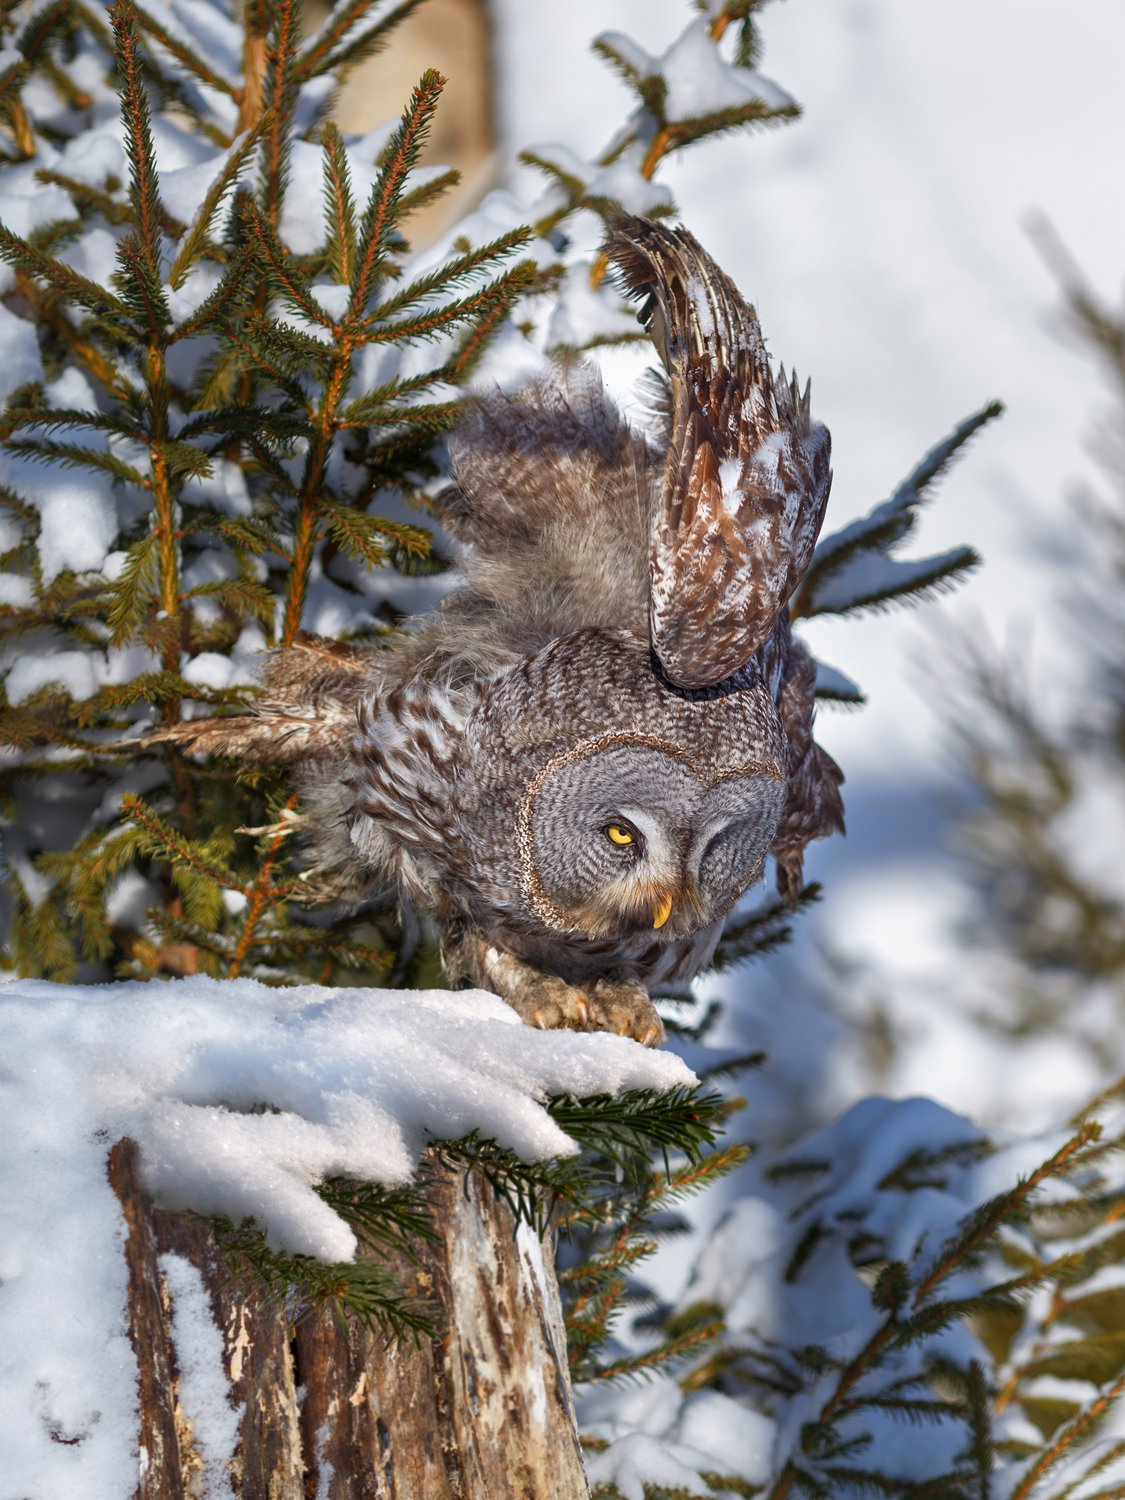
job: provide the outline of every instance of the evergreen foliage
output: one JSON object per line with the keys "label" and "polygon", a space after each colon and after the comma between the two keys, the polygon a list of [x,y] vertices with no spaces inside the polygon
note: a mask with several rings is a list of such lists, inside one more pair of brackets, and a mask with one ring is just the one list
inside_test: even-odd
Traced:
{"label": "evergreen foliage", "polygon": [[[1072,330],[1099,361],[1109,385],[1111,403],[1098,427],[1096,452],[1109,485],[1105,494],[1083,496],[1076,506],[1068,547],[1080,585],[1064,604],[1067,655],[1072,663],[1070,702],[1055,688],[1038,691],[1016,667],[992,660],[983,649],[971,654],[966,675],[971,712],[960,717],[957,748],[980,803],[964,826],[964,841],[981,897],[978,938],[995,935],[1020,968],[1020,997],[1009,1019],[1018,1030],[1052,1028],[1068,1003],[1096,987],[1111,998],[1118,1019],[1125,1001],[1125,887],[1114,872],[1120,867],[1114,830],[1125,828],[1125,671],[1120,644],[1125,636],[1125,463],[1120,436],[1125,407],[1125,309],[1103,305],[1055,246]],[[1103,1065],[1121,1066],[1120,1048],[1087,1038]]]}
{"label": "evergreen foliage", "polygon": [[[554,145],[525,152],[547,185],[533,205],[497,193],[425,251],[408,241],[409,217],[453,181],[422,161],[444,80],[429,70],[379,142],[346,139],[330,118],[339,84],[420,1],[346,0],[307,38],[297,0],[248,0],[237,23],[221,8],[15,2],[0,16],[5,275],[0,330],[14,353],[1,377],[0,524],[4,874],[12,910],[8,967],[52,978],[204,974],[285,982],[433,983],[435,953],[385,905],[347,913],[292,846],[297,803],[281,779],[258,771],[239,775],[141,744],[147,729],[250,699],[254,654],[309,629],[379,645],[411,609],[436,597],[444,562],[425,522],[443,471],[441,442],[474,382],[559,354],[642,337],[598,254],[603,222],[617,212],[674,213],[657,170],[670,155],[730,129],[793,119],[797,105],[758,73],[757,0],[700,0],[683,35],[659,58],[614,32],[596,45],[633,93],[633,108],[592,161]],[[856,1187],[847,1129],[779,1160],[760,1162],[720,1132],[736,1101],[698,1094],[551,1101],[551,1114],[584,1148],[582,1158],[532,1169],[488,1141],[434,1142],[434,1153],[481,1170],[526,1223],[557,1216],[574,1375],[589,1389],[674,1369],[685,1393],[720,1392],[776,1417],[789,1442],[768,1481],[701,1468],[696,1490],[647,1485],[646,1495],[997,1494],[991,1474],[1014,1475],[1014,1496],[1078,1494],[1061,1465],[1104,1461],[1090,1437],[1122,1382],[1098,1271],[1118,1256],[1115,1138],[1085,1122],[1017,1187],[982,1189],[989,1149],[976,1133],[913,1147]],[[796,1287],[813,1323],[762,1335],[739,1307],[708,1293],[702,1262],[690,1300],[667,1307],[639,1273],[661,1239],[686,1229],[678,1201],[732,1171],[741,1194],[786,1227],[769,1272],[775,1293]],[[325,1299],[400,1336],[427,1330],[431,1313],[390,1281],[377,1253],[428,1234],[421,1194],[330,1180],[319,1189],[372,1251],[353,1265],[329,1267],[271,1251],[255,1225],[225,1225],[229,1251],[293,1307]],[[950,458],[1000,409],[993,404],[960,425],[871,516],[824,540],[793,609],[796,618],[882,606],[953,582],[977,561],[968,547],[910,563],[893,556]],[[920,1486],[894,1477],[878,1433],[886,1418],[957,1432],[958,1459]],[[729,924],[715,967],[762,955],[787,936],[788,914],[770,900]],[[1066,1368],[1057,1334],[1076,1331],[1099,1382],[1091,1400],[1036,1406],[1036,1379]],[[706,58],[721,86],[702,101],[680,86],[684,57]],[[674,1033],[703,1046],[714,1014],[685,1014]],[[825,669],[820,696],[860,703],[858,687]],[[825,1315],[824,1286],[841,1299],[843,1322]],[[1053,1310],[1032,1327],[1018,1320],[1046,1298]],[[715,1078],[751,1061],[717,1055]],[[608,1459],[613,1444],[593,1434],[589,1452]]]}

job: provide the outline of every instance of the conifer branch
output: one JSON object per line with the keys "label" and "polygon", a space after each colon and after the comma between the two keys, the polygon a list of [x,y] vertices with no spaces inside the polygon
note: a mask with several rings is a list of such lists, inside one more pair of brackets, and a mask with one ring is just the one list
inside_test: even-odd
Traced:
{"label": "conifer branch", "polygon": [[354,321],[363,316],[384,261],[389,237],[408,174],[415,164],[428,136],[430,125],[446,80],[431,68],[423,74],[399,125],[386,147],[383,165],[364,212],[359,229],[356,264],[347,319]]}
{"label": "conifer branch", "polygon": [[258,925],[269,906],[272,872],[285,837],[289,830],[284,818],[296,807],[297,796],[293,793],[285,804],[275,829],[266,846],[261,866],[247,894],[248,903],[241,932],[231,958],[228,975],[231,980],[238,977],[256,933]]}
{"label": "conifer branch", "polygon": [[128,318],[130,309],[122,299],[75,271],[63,262],[40,251],[0,224],[0,255],[18,270],[48,283],[55,292],[98,316],[113,320]]}
{"label": "conifer branch", "polygon": [[[290,150],[290,134],[297,89],[295,66],[298,21],[297,0],[271,0],[274,22],[270,37],[262,94],[261,113],[265,118],[262,171],[262,208],[271,226],[278,225],[288,177]],[[257,116],[247,124],[256,124]]]}
{"label": "conifer branch", "polygon": [[335,321],[326,314],[312,293],[310,284],[284,249],[268,217],[247,200],[244,205],[243,219],[247,243],[252,247],[270,288],[295,311],[310,321],[332,331],[336,328]]}
{"label": "conifer branch", "polygon": [[1101,1127],[1096,1121],[1087,1121],[1057,1152],[1008,1193],[1001,1195],[977,1212],[967,1230],[962,1232],[944,1249],[935,1266],[917,1287],[913,1296],[914,1307],[918,1309],[935,1287],[993,1236],[1000,1224],[1010,1220],[1044,1181],[1065,1171],[1072,1163],[1075,1156],[1100,1137]]}
{"label": "conifer branch", "polygon": [[369,28],[349,38],[349,33],[358,27],[372,7],[372,0],[338,0],[326,24],[296,59],[295,76],[300,83],[329,71],[345,69],[382,49],[394,29],[421,4],[424,0],[403,0]]}
{"label": "conifer branch", "polygon": [[121,113],[129,170],[132,216],[137,238],[138,252],[149,275],[156,279],[159,274],[160,240],[165,211],[160,199],[148,103],[141,72],[135,28],[136,8],[133,0],[115,0],[110,14],[115,40],[115,54],[121,81]]}
{"label": "conifer branch", "polygon": [[233,100],[237,100],[238,92],[237,86],[211,66],[200,52],[190,46],[172,32],[143,6],[132,0],[132,10],[135,22],[181,65],[200,82]]}
{"label": "conifer branch", "polygon": [[[240,174],[270,123],[269,114],[263,116],[235,142],[223,168],[207,192],[193,222],[182,238],[168,275],[169,286],[178,290],[206,246],[211,227],[225,197],[237,185]],[[197,325],[211,315],[211,309],[204,315],[202,307],[194,318]]]}
{"label": "conifer branch", "polygon": [[351,283],[356,252],[356,228],[354,203],[349,170],[343,138],[335,124],[329,122],[322,130],[322,144],[324,155],[324,198],[327,229],[327,255],[333,281],[340,284]]}
{"label": "conifer branch", "polygon": [[1121,1375],[1101,1392],[1095,1400],[1085,1407],[1069,1422],[1062,1426],[1011,1493],[1010,1500],[1028,1500],[1041,1478],[1104,1418],[1110,1407],[1125,1391],[1125,1375]]}
{"label": "conifer branch", "polygon": [[370,317],[385,323],[394,315],[441,292],[447,293],[471,277],[486,264],[503,259],[528,242],[532,233],[528,227],[520,226],[479,247],[471,249],[452,259],[398,290],[372,310]]}

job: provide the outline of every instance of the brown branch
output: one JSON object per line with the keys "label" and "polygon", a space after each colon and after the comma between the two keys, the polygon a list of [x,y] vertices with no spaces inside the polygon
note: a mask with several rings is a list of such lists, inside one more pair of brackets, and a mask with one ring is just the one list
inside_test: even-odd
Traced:
{"label": "brown branch", "polygon": [[151,153],[151,141],[146,113],[144,87],[138,55],[137,38],[134,28],[135,10],[130,0],[116,0],[111,16],[117,47],[117,58],[122,78],[121,100],[123,114],[127,117],[129,126],[127,146],[132,153],[131,172],[135,185],[133,202],[136,225],[146,259],[154,271],[162,226],[158,200],[155,194],[156,166]]}
{"label": "brown branch", "polygon": [[1043,1474],[1096,1423],[1116,1398],[1125,1392],[1125,1375],[1122,1375],[1093,1402],[1060,1430],[1010,1496],[1010,1500],[1026,1500]]}
{"label": "brown branch", "polygon": [[267,188],[264,207],[267,216],[274,225],[279,220],[283,187],[282,170],[283,145],[288,119],[284,98],[289,82],[293,37],[296,21],[294,0],[278,0],[277,29],[273,47],[274,67],[272,96],[264,101],[264,105],[271,113],[272,123],[267,132],[264,149],[267,165]]}
{"label": "brown branch", "polygon": [[209,865],[190,849],[170,837],[160,823],[149,815],[141,802],[134,794],[126,793],[122,799],[122,813],[126,818],[135,822],[163,846],[170,855],[174,854],[198,873],[226,889],[239,889],[232,885],[228,874]]}
{"label": "brown branch", "polygon": [[243,51],[243,83],[236,95],[240,107],[237,128],[239,134],[255,126],[263,113],[264,86],[267,64],[267,43],[269,24],[269,7],[259,1],[245,5],[245,35]]}
{"label": "brown branch", "polygon": [[366,236],[365,252],[357,271],[348,316],[358,316],[362,311],[395,201],[408,172],[412,149],[418,132],[434,109],[446,82],[445,77],[430,68],[423,75],[414,93],[395,157],[385,166],[386,175],[382,194],[376,206],[370,231]]}
{"label": "brown branch", "polygon": [[255,929],[265,910],[273,904],[269,899],[272,889],[270,876],[283,840],[288,830],[284,820],[285,813],[292,811],[297,801],[297,794],[292,794],[287,802],[281,818],[267,848],[264,861],[247,893],[249,903],[243,927],[229,967],[228,977],[233,979],[238,977],[254,937]]}
{"label": "brown branch", "polygon": [[1045,1179],[1061,1171],[1074,1155],[1098,1137],[1101,1127],[1095,1122],[1090,1121],[1052,1157],[1007,1195],[1000,1200],[993,1212],[977,1228],[974,1234],[954,1250],[947,1258],[940,1262],[914,1293],[913,1304],[917,1309],[930,1291],[984,1242],[1010,1214],[1013,1208],[1025,1202],[1030,1195]]}
{"label": "brown branch", "polygon": [[[1096,1123],[1090,1122],[1046,1162],[1000,1201],[970,1236],[945,1257],[915,1291],[911,1304],[917,1309],[927,1295],[992,1234],[1015,1207],[1021,1204],[1048,1177],[1061,1171],[1073,1156],[1101,1132]],[[828,1424],[839,1411],[851,1389],[873,1364],[897,1332],[899,1325],[896,1313],[892,1312],[875,1331],[864,1347],[842,1371],[835,1388],[822,1407],[817,1420],[818,1425]],[[793,1460],[789,1459],[769,1492],[767,1500],[784,1500],[798,1476]],[[1012,1495],[1011,1500],[1024,1500],[1027,1490]]]}

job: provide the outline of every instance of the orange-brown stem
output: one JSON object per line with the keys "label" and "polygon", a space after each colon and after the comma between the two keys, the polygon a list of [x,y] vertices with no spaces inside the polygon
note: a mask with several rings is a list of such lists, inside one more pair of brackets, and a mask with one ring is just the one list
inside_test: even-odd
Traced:
{"label": "orange-brown stem", "polygon": [[[166,458],[168,392],[164,348],[155,341],[149,345],[147,363],[151,421],[149,453],[152,477],[151,485],[156,515],[155,530],[157,541],[158,576],[158,595],[166,626],[163,635],[162,660],[165,671],[179,670],[181,643],[181,607],[179,554],[175,510],[175,494]],[[167,722],[173,722],[179,717],[177,703],[170,701],[164,705],[163,716]]]}
{"label": "orange-brown stem", "polygon": [[355,343],[354,334],[341,333],[339,346],[316,420],[317,431],[310,448],[301,488],[298,517],[294,535],[293,562],[288,582],[281,640],[281,645],[291,645],[300,629],[311,564],[319,529],[321,488],[332,444],[337,428],[337,411],[348,373]]}
{"label": "orange-brown stem", "polygon": [[243,83],[239,99],[238,132],[242,133],[255,125],[262,114],[267,55],[267,39],[265,34],[253,31],[248,28],[243,51]]}
{"label": "orange-brown stem", "polygon": [[[233,979],[238,977],[252,942],[257,925],[268,906],[274,904],[270,898],[272,888],[270,877],[286,832],[286,827],[282,818],[268,846],[263,863],[249,891],[246,918],[230,966],[228,976]],[[290,812],[295,806],[298,797],[294,793],[287,801],[284,812]]]}

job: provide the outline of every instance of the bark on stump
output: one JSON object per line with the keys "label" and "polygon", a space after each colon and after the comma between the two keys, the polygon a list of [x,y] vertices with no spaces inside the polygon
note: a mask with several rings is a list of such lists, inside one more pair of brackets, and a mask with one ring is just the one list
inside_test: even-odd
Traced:
{"label": "bark on stump", "polygon": [[196,1266],[208,1290],[240,1423],[240,1439],[229,1477],[238,1500],[582,1500],[590,1494],[581,1463],[567,1371],[564,1333],[552,1258],[532,1231],[521,1227],[479,1174],[434,1166],[426,1186],[438,1239],[420,1247],[420,1262],[393,1265],[405,1284],[439,1304],[444,1322],[434,1339],[388,1347],[382,1338],[355,1326],[343,1327],[325,1310],[292,1327],[253,1287],[231,1282],[207,1224],[194,1216],[155,1210],[140,1188],[138,1148],[124,1139],[110,1152],[109,1175],[127,1218],[131,1333],[140,1372],[140,1478],[135,1500],[191,1500],[202,1491],[202,1461],[179,1400],[169,1290],[158,1266],[159,1255],[173,1251]]}

